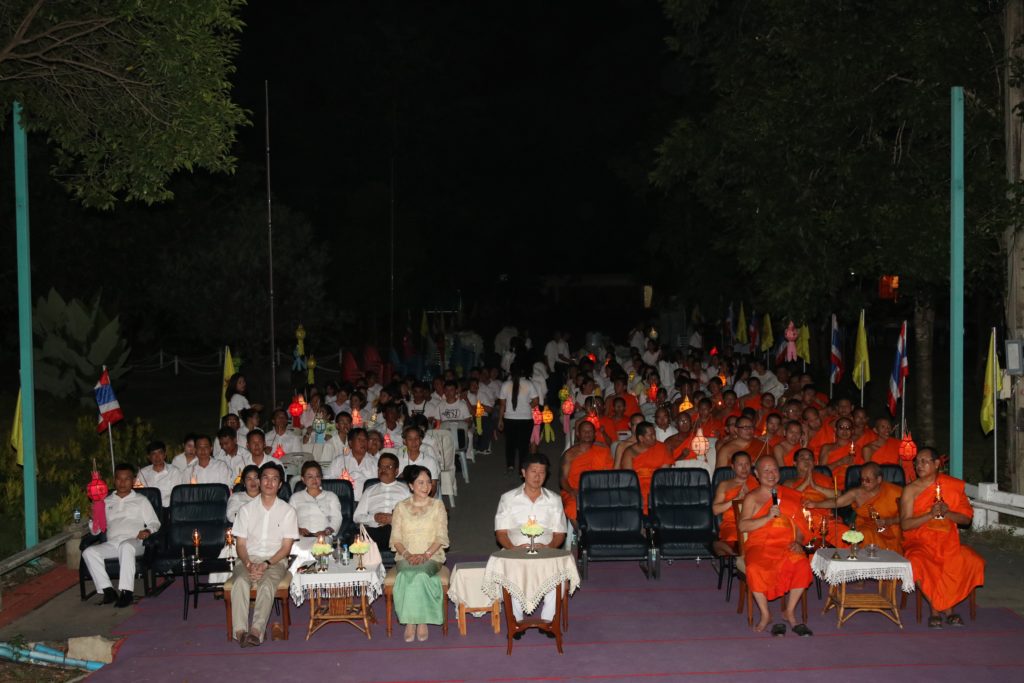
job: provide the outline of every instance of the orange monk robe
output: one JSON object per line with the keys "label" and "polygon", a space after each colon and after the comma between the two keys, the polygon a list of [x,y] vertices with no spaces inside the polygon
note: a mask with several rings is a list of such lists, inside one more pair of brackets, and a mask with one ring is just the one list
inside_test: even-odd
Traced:
{"label": "orange monk robe", "polygon": [[[841,521],[837,521],[834,509],[815,508],[807,510],[811,515],[810,529],[813,537],[820,538],[824,521],[827,542],[836,547],[848,547],[847,543],[842,540],[842,535],[850,528]],[[801,499],[816,502],[826,500],[826,496],[810,486],[800,492],[796,488],[803,480],[792,479],[783,486],[791,487],[801,495]],[[834,489],[832,478],[817,472],[812,473],[814,483],[826,489]]]}
{"label": "orange monk robe", "polygon": [[[791,489],[779,486],[777,490],[781,515],[762,527],[749,534],[744,544],[744,554],[747,581],[750,591],[764,594],[769,601],[785,594],[793,589],[807,588],[813,579],[808,558],[802,550],[795,551],[789,546],[797,540],[796,529],[800,529],[805,540],[810,538],[810,531],[807,527],[802,513],[801,494]],[[752,518],[757,519],[767,515],[772,504],[770,498]]]}
{"label": "orange monk robe", "polygon": [[624,414],[627,419],[634,414],[642,412],[638,401],[636,397],[627,392],[623,394],[613,394],[607,397],[605,402],[606,406],[606,415],[611,416],[614,411],[614,400],[621,397],[625,402],[625,407]]}
{"label": "orange monk robe", "polygon": [[871,461],[880,465],[901,465],[899,452],[900,440],[889,436],[882,446],[875,450],[871,457]]}
{"label": "orange monk robe", "polygon": [[871,517],[871,509],[875,510],[881,518],[899,518],[899,501],[903,491],[902,487],[883,480],[876,496],[859,507],[855,500],[852,506],[856,513],[856,527],[864,536],[863,545],[875,544],[880,548],[902,552],[902,532],[898,522],[886,525],[884,532],[877,532],[878,525]]}
{"label": "orange monk robe", "polygon": [[[572,489],[578,490],[582,473],[589,471],[611,470],[613,466],[613,461],[608,448],[596,443],[585,451],[577,455],[571,462],[567,476],[568,482]],[[575,497],[563,490],[561,494],[565,513],[570,519],[575,520],[577,511],[577,502]]]}
{"label": "orange monk robe", "polygon": [[863,461],[863,448],[867,445],[877,440],[879,435],[869,428],[865,428],[864,432],[859,438],[855,439],[855,451],[858,455],[861,461]]}
{"label": "orange monk robe", "polygon": [[[828,456],[828,460],[825,464],[829,467],[836,479],[836,481],[841,489],[845,486],[845,476],[849,465],[837,466],[833,466],[833,463],[851,454],[851,444],[837,446],[831,449]],[[863,464],[863,459],[857,451],[854,443],[854,447],[852,453],[854,456],[854,464]]]}
{"label": "orange monk robe", "polygon": [[768,435],[768,444],[770,449],[774,449],[774,447],[783,441],[783,436],[777,433],[774,435]]}
{"label": "orange monk robe", "polygon": [[762,411],[761,394],[753,395],[755,394],[750,394],[740,399],[740,405],[744,408],[750,408],[758,412]]}
{"label": "orange monk robe", "polygon": [[[601,428],[605,431],[598,430],[598,435],[602,441],[610,445],[619,439],[618,434],[621,431],[630,432],[629,418],[624,415],[621,419],[617,419],[611,416],[607,416],[600,419]],[[605,439],[604,432],[608,433],[608,439]]]}
{"label": "orange monk robe", "polygon": [[[966,598],[973,588],[984,584],[985,561],[976,552],[960,543],[959,531],[955,523],[948,518],[942,520],[932,519],[917,528],[903,532],[904,555],[912,564],[915,582],[919,583],[922,591],[934,610],[939,612],[951,609]],[[941,486],[941,497],[952,511],[972,517],[973,511],[964,492],[964,481],[940,473],[935,482]],[[935,502],[935,486],[929,486],[916,496],[913,506],[913,517],[925,514]]]}
{"label": "orange monk robe", "polygon": [[[684,450],[690,449],[695,433],[691,431],[683,440],[678,443],[672,451],[672,456],[674,460],[679,458],[682,454]],[[686,456],[685,460],[694,459],[698,456],[690,450]]]}
{"label": "orange monk robe", "polygon": [[699,426],[702,431],[704,436],[708,438],[721,438],[725,432],[724,422],[720,420],[711,417],[706,420],[695,425],[694,431],[696,430],[696,426]]}
{"label": "orange monk robe", "polygon": [[798,444],[789,449],[783,456],[783,466],[795,466],[795,454],[804,447],[799,443]]}
{"label": "orange monk robe", "polygon": [[817,392],[815,396],[816,401],[819,409],[823,409],[827,406],[829,401],[829,397],[825,394],[821,392]]}
{"label": "orange monk robe", "polygon": [[[722,519],[719,526],[719,539],[723,541],[733,543],[738,540],[738,533],[737,522],[733,508],[730,506],[722,515]],[[737,485],[729,489],[725,493],[725,500],[730,501],[734,500],[738,495],[744,484],[737,482]],[[748,488],[748,492],[757,489],[760,484],[753,475],[747,477],[746,484]]]}
{"label": "orange monk robe", "polygon": [[821,448],[825,445],[830,443],[835,442],[835,433],[833,428],[829,425],[823,423],[822,426],[809,441],[807,446],[813,453],[816,460],[820,455]]}
{"label": "orange monk robe", "polygon": [[771,445],[759,438],[754,438],[745,450],[751,456],[753,464],[756,465],[757,461],[764,457],[770,457],[775,461]]}
{"label": "orange monk robe", "polygon": [[633,457],[632,468],[637,474],[639,481],[643,502],[644,513],[646,514],[648,507],[648,501],[653,474],[657,469],[673,465],[674,459],[672,455],[662,442],[655,442],[652,446],[643,452]]}

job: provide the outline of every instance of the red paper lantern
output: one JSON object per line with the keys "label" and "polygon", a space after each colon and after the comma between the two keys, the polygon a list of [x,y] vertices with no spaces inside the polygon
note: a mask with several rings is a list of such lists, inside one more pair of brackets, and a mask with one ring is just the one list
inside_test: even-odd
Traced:
{"label": "red paper lantern", "polygon": [[561,410],[564,415],[572,415],[575,410],[575,405],[572,399],[567,399],[561,403]]}
{"label": "red paper lantern", "polygon": [[909,429],[904,435],[899,446],[899,453],[902,459],[906,461],[912,461],[915,457],[918,451],[918,449],[910,434]]}
{"label": "red paper lantern", "polygon": [[293,426],[297,428],[301,428],[301,423],[300,418],[304,411],[304,407],[299,396],[296,396],[288,408],[288,413],[293,417]]}
{"label": "red paper lantern", "polygon": [[93,471],[91,480],[86,487],[88,497],[92,502],[92,517],[93,531],[98,532],[105,531],[107,527],[105,513],[105,499],[110,492],[104,480],[100,476],[99,471]]}
{"label": "red paper lantern", "polygon": [[534,425],[540,425],[543,419],[541,411],[539,407],[535,406],[532,409],[532,419]]}
{"label": "red paper lantern", "polygon": [[383,441],[383,448],[394,448],[394,443],[392,439],[389,434],[385,434]]}
{"label": "red paper lantern", "polygon": [[272,457],[279,459],[284,458],[285,452],[282,445],[278,444],[272,453]]}
{"label": "red paper lantern", "polygon": [[658,391],[658,386],[656,382],[652,381],[647,390],[647,394],[650,401],[653,402],[656,400]]}

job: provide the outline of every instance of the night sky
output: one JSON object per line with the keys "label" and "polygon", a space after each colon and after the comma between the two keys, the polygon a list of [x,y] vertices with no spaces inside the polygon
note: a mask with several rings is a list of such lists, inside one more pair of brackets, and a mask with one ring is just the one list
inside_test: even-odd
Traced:
{"label": "night sky", "polygon": [[501,273],[629,272],[640,266],[643,234],[656,221],[658,195],[647,184],[654,149],[679,111],[675,64],[663,41],[672,32],[657,3],[620,0],[607,2],[461,2],[285,3],[254,0],[244,11],[235,100],[252,112],[253,126],[240,133],[242,162],[263,164],[263,79],[270,81],[273,185],[276,199],[306,214],[336,255],[335,267],[345,271],[356,253],[382,257],[363,277],[382,283],[386,264],[390,164],[395,161],[397,269],[407,278],[413,270],[420,282],[463,287]]}

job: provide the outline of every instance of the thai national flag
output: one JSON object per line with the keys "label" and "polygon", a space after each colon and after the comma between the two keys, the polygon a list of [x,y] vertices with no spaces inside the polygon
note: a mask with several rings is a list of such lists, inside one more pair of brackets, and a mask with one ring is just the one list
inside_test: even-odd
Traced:
{"label": "thai national flag", "polygon": [[831,323],[831,340],[830,363],[830,384],[838,384],[842,379],[844,370],[841,346],[841,341],[839,328],[836,317],[833,313]]}
{"label": "thai national flag", "polygon": [[99,412],[97,432],[101,433],[109,427],[124,418],[123,413],[116,398],[110,383],[109,374],[104,365],[101,376],[94,388],[94,393]]}
{"label": "thai national flag", "polygon": [[887,400],[891,415],[896,415],[897,402],[903,394],[904,382],[909,373],[909,367],[907,354],[906,321],[904,321],[898,338],[896,355],[891,375],[889,379],[889,384]]}

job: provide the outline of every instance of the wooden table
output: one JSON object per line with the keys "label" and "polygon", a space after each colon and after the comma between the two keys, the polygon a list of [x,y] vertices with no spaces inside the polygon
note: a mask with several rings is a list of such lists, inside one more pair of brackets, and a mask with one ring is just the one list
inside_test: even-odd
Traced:
{"label": "wooden table", "polygon": [[[893,551],[878,549],[876,558],[869,559],[867,550],[861,548],[857,554],[858,560],[848,560],[850,549],[818,549],[811,561],[813,573],[830,585],[823,613],[835,608],[837,612],[837,628],[856,614],[862,612],[873,612],[881,614],[901,628],[902,624],[896,594],[896,582],[900,581],[904,592],[912,592],[914,588],[913,574],[910,562],[901,555]],[[847,583],[873,579],[878,582],[877,590],[865,592],[848,592]],[[832,559],[837,551],[842,559]]]}
{"label": "wooden table", "polygon": [[467,613],[483,612],[490,612],[490,622],[494,633],[500,633],[500,601],[490,598],[483,590],[483,585],[487,562],[459,562],[451,572],[448,596],[457,607],[459,634],[465,636],[467,632]]}
{"label": "wooden table", "polygon": [[[493,599],[501,598],[504,604],[507,632],[507,654],[511,655],[515,635],[534,627],[555,636],[557,651],[562,654],[562,634],[568,627],[567,597],[579,586],[580,578],[574,559],[568,550],[541,548],[533,555],[529,555],[525,549],[502,549],[492,554],[486,566],[483,587],[484,592]],[[553,621],[547,622],[537,617],[526,617],[520,621],[516,620],[512,606],[512,596],[521,602],[524,612],[533,612],[551,589],[555,591],[556,609]]]}
{"label": "wooden table", "polygon": [[289,592],[296,606],[309,600],[310,616],[306,637],[307,641],[317,630],[330,623],[348,623],[372,640],[371,626],[376,620],[371,603],[382,593],[385,571],[382,565],[368,565],[364,571],[356,570],[357,560],[353,559],[350,565],[342,565],[332,559],[325,573],[299,573],[298,568],[309,560],[308,549],[302,545],[311,546],[314,539],[301,539],[297,544],[297,556],[291,567],[292,581]]}

